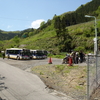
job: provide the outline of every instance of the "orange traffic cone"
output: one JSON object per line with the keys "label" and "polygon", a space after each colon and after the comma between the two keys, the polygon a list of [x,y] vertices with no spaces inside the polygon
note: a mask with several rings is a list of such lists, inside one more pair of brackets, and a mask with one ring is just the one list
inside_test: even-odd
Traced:
{"label": "orange traffic cone", "polygon": [[72,66],[72,59],[73,58],[69,57],[69,66]]}
{"label": "orange traffic cone", "polygon": [[48,65],[49,64],[52,64],[52,60],[50,56],[49,61]]}

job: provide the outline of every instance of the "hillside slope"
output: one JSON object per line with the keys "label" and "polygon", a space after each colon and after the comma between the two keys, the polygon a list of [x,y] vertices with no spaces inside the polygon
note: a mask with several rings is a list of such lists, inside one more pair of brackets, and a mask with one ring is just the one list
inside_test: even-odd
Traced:
{"label": "hillside slope", "polygon": [[[18,40],[17,42],[14,38],[8,41],[6,40],[4,43],[4,47],[2,48],[15,47],[21,47],[23,44],[25,48],[34,49],[44,49],[50,51],[51,51],[56,54],[60,53],[59,52],[59,48],[63,48],[63,43],[59,45],[58,38],[57,38],[55,29],[52,27],[54,27],[53,23],[40,32],[31,36],[29,36],[26,38],[18,38]],[[72,38],[70,42],[71,46],[70,44],[71,50],[77,49],[75,50],[79,50],[80,48],[85,51],[87,50],[92,51],[93,51],[94,45],[93,38],[95,37],[94,22],[95,21],[91,21],[91,22],[84,23],[71,26],[70,26],[65,29],[68,29],[68,33],[71,37]],[[98,25],[97,23],[98,28],[99,29],[100,29],[100,21],[99,20],[97,21]],[[100,35],[100,30],[99,30],[98,30],[98,39]],[[65,52],[67,52],[66,50]]]}
{"label": "hillside slope", "polygon": [[19,31],[7,31],[9,32],[0,30],[0,40],[9,40],[20,33]]}

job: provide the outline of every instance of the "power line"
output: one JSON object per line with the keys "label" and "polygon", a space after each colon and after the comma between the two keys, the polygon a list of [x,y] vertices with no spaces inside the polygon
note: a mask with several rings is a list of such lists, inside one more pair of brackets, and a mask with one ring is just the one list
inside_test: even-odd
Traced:
{"label": "power line", "polygon": [[0,17],[0,18],[4,19],[15,20],[26,21],[34,21],[32,20],[22,19],[18,19],[5,17]]}

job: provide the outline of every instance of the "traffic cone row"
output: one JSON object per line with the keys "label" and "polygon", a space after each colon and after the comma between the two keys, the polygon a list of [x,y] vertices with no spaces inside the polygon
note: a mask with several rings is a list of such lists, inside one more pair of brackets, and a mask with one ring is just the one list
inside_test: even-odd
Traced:
{"label": "traffic cone row", "polygon": [[[72,57],[69,57],[69,65],[67,66],[72,66]],[[50,56],[48,64],[52,64],[52,60]]]}

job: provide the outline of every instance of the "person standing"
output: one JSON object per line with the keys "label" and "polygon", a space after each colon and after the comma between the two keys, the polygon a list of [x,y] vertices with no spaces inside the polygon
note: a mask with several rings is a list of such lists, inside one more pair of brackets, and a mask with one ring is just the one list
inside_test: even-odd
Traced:
{"label": "person standing", "polygon": [[77,52],[76,51],[75,58],[75,64],[78,64],[79,57],[79,53]]}
{"label": "person standing", "polygon": [[84,62],[83,61],[84,55],[82,51],[81,50],[79,54],[80,58],[80,63]]}
{"label": "person standing", "polygon": [[2,54],[3,60],[5,57],[5,53]]}
{"label": "person standing", "polygon": [[76,53],[77,52],[73,51],[70,56],[72,57],[73,64],[75,64],[75,59]]}

